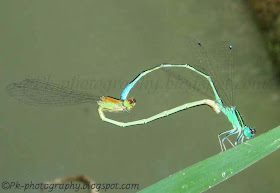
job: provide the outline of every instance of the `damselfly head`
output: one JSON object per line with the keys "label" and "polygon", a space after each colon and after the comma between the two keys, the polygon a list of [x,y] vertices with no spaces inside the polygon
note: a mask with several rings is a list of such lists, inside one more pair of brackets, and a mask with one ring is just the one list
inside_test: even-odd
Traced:
{"label": "damselfly head", "polygon": [[136,99],[133,97],[125,99],[123,103],[125,107],[129,108],[129,109],[133,108],[136,104]]}
{"label": "damselfly head", "polygon": [[256,129],[246,126],[247,127],[245,127],[243,132],[245,137],[248,139],[252,138],[256,133]]}

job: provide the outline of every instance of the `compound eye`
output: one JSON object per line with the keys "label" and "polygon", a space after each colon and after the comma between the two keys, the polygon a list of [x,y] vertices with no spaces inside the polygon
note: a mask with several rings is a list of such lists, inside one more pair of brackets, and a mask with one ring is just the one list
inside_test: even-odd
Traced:
{"label": "compound eye", "polygon": [[136,103],[136,99],[135,98],[131,98],[130,103]]}
{"label": "compound eye", "polygon": [[135,104],[136,102],[135,98],[131,97],[132,98],[128,98],[127,100],[129,103],[130,104]]}
{"label": "compound eye", "polygon": [[250,133],[254,135],[255,133],[256,135],[256,129],[254,129],[250,128]]}

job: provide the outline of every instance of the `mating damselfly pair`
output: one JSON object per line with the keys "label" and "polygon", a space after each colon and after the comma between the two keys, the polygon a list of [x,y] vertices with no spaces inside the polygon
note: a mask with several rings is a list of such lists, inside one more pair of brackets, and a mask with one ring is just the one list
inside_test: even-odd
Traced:
{"label": "mating damselfly pair", "polygon": [[[50,106],[67,105],[92,102],[97,101],[98,105],[98,112],[101,119],[102,120],[121,127],[126,127],[135,125],[144,124],[186,109],[203,105],[209,105],[218,114],[221,112],[227,117],[233,128],[218,134],[219,143],[222,151],[226,150],[225,140],[228,140],[233,147],[241,143],[243,143],[245,138],[249,139],[255,135],[256,130],[247,126],[244,122],[241,115],[235,106],[231,106],[230,99],[233,99],[233,86],[229,92],[223,84],[229,85],[229,84],[233,85],[233,76],[233,72],[228,69],[233,68],[232,53],[232,46],[226,42],[218,46],[217,52],[225,58],[218,66],[211,62],[205,49],[203,44],[196,40],[189,37],[187,44],[192,48],[194,54],[199,60],[199,64],[161,64],[153,68],[143,71],[124,88],[119,99],[108,96],[99,97],[90,93],[74,90],[55,84],[42,81],[38,79],[26,79],[20,82],[7,85],[7,90],[10,96],[24,103],[31,104],[45,105]],[[131,90],[140,79],[146,75],[159,69],[163,70],[169,74],[174,76],[174,72],[169,69],[181,69],[188,70],[198,75],[200,79],[206,80],[211,90],[214,99],[209,98],[200,100],[184,104],[157,114],[147,118],[129,122],[121,122],[105,117],[104,111],[117,113],[122,112],[130,112],[136,103],[135,97],[127,98]],[[234,144],[229,140],[229,136],[237,135]],[[191,84],[186,76],[182,81],[188,84]],[[219,69],[223,69],[224,66],[226,70],[224,74],[219,72]],[[199,89],[203,93],[203,89]]]}

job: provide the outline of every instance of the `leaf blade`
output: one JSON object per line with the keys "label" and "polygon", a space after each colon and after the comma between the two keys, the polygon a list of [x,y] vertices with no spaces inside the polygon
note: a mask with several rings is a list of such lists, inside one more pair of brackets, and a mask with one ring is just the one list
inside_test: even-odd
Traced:
{"label": "leaf blade", "polygon": [[170,192],[178,192],[182,193],[187,192],[200,192],[205,191],[210,188],[224,181],[255,163],[266,156],[280,148],[280,125],[278,127],[250,140],[245,144],[238,145],[237,147],[228,150],[219,154],[213,156],[186,168],[154,184],[138,192],[141,193],[154,193],[161,192],[159,193]]}

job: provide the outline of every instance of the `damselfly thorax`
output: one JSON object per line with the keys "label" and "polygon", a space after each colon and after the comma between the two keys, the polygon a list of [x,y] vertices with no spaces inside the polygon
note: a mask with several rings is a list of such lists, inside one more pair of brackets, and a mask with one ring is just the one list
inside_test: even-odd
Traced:
{"label": "damselfly thorax", "polygon": [[100,100],[97,101],[97,105],[98,103],[99,107],[103,109],[103,111],[114,112],[116,113],[121,112],[128,112],[135,106],[136,102],[136,101],[133,97],[129,98],[125,99],[127,100],[122,100],[118,99],[108,96],[102,96],[101,95]]}

